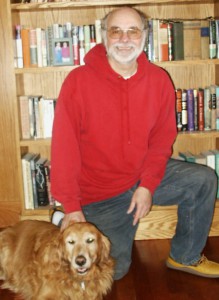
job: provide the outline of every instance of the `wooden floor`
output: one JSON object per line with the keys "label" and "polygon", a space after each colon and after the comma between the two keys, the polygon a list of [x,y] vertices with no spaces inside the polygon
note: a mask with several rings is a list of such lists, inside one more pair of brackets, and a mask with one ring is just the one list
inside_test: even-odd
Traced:
{"label": "wooden floor", "polygon": [[[165,268],[165,261],[170,249],[170,240],[149,240],[147,241],[135,241],[133,252],[133,262],[129,273],[121,280],[115,282],[111,292],[104,300],[185,300],[219,300],[219,279],[212,279],[204,278]],[[208,258],[219,262],[219,237],[209,237],[204,253]],[[0,290],[0,300],[23,300],[17,295],[15,295],[6,290]],[[53,299],[56,300],[62,300],[60,299]],[[86,300],[90,299],[82,299]]]}

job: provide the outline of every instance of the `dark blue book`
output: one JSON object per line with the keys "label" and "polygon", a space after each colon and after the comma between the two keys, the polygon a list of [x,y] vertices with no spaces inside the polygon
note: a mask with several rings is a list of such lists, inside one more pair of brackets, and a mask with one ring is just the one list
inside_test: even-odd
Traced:
{"label": "dark blue book", "polygon": [[194,107],[194,96],[193,89],[188,89],[187,92],[187,102],[188,118],[188,131],[194,131],[195,129],[195,119],[194,112],[195,114]]}

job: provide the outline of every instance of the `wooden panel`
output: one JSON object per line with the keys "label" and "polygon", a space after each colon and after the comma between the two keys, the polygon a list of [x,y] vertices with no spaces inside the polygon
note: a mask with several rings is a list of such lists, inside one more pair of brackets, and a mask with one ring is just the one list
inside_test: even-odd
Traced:
{"label": "wooden panel", "polygon": [[199,154],[202,151],[206,151],[212,149],[212,150],[217,148],[218,133],[217,131],[214,131],[210,132],[198,132],[190,133],[192,132],[179,133],[173,147],[173,156],[177,156],[179,151],[184,151],[188,150],[195,154]]}
{"label": "wooden panel", "polygon": [[13,75],[14,69],[12,35],[10,21],[10,10],[9,1],[3,0],[0,3],[0,15],[1,25],[0,36],[1,44],[5,46],[0,47],[1,68],[0,69],[0,114],[1,118],[0,125],[0,135],[1,139],[0,146],[0,192],[1,202],[20,201],[20,185],[21,183],[19,173],[17,156],[18,152],[17,137],[17,126],[16,103],[15,101],[16,97],[15,80]]}

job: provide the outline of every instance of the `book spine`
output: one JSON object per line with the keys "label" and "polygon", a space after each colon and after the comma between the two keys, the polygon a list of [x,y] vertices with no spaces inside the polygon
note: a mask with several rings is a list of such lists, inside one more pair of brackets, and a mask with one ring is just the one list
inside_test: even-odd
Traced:
{"label": "book spine", "polygon": [[165,22],[161,20],[158,20],[159,24],[158,29],[158,53],[159,61],[168,61],[169,52],[168,47],[168,24]]}
{"label": "book spine", "polygon": [[198,129],[199,131],[203,131],[205,126],[204,125],[204,91],[203,89],[199,89],[198,92],[197,103],[198,119]]}
{"label": "book spine", "polygon": [[217,20],[219,19],[215,20],[216,32],[216,58],[219,59],[219,20]]}
{"label": "book spine", "polygon": [[47,192],[46,181],[44,166],[45,161],[37,161],[36,164],[36,183],[38,199],[38,205],[41,206],[45,206],[49,204]]}
{"label": "book spine", "polygon": [[95,27],[92,23],[90,26],[89,24],[90,30],[90,49],[94,47],[96,44],[96,38]]}
{"label": "book spine", "polygon": [[176,114],[177,124],[177,128],[178,132],[182,131],[182,91],[181,89],[177,89],[176,92]]}
{"label": "book spine", "polygon": [[21,27],[20,25],[16,25],[15,27],[16,43],[16,47],[17,63],[17,67],[19,68],[23,68],[24,64],[23,66],[23,51],[22,46],[21,31]]}
{"label": "book spine", "polygon": [[201,38],[201,58],[204,59],[208,59],[209,57],[209,21],[207,20],[201,20],[201,32],[200,30]]}
{"label": "book spine", "polygon": [[217,100],[216,109],[216,130],[219,130],[219,86],[216,86],[216,102]]}
{"label": "book spine", "polygon": [[96,42],[96,44],[100,44],[102,42],[101,31],[101,20],[97,19],[96,21],[95,19],[95,25],[94,23],[95,28]]}
{"label": "book spine", "polygon": [[204,130],[211,130],[211,104],[210,89],[211,88],[207,87],[205,88],[204,89],[204,116],[205,120],[204,122],[205,126]]}
{"label": "book spine", "polygon": [[37,49],[37,63],[38,67],[42,67],[43,66],[42,51],[42,29],[40,28],[36,28],[36,33]]}
{"label": "book spine", "polygon": [[20,120],[21,138],[24,139],[30,139],[30,127],[29,110],[29,103],[28,96],[19,96],[18,98],[19,102],[20,112]]}
{"label": "book spine", "polygon": [[22,46],[23,62],[23,66],[26,68],[30,67],[30,44],[29,33],[29,29],[25,28],[22,28],[21,31]]}
{"label": "book spine", "polygon": [[184,90],[182,90],[182,131],[187,131],[188,129],[188,123],[187,108],[187,92],[184,88]]}
{"label": "book spine", "polygon": [[84,65],[85,47],[84,46],[84,30],[83,26],[79,26],[79,57],[80,65]]}
{"label": "book spine", "polygon": [[170,22],[167,23],[167,27],[168,43],[168,59],[169,61],[173,61],[174,60],[173,51],[173,24]]}
{"label": "book spine", "polygon": [[79,48],[78,31],[78,26],[73,26],[72,31],[73,50],[73,55],[74,65],[78,65],[80,64],[79,53]]}
{"label": "book spine", "polygon": [[210,20],[209,23],[209,58],[211,59],[215,59],[216,57],[216,50],[217,52],[216,47],[216,25],[215,20]]}
{"label": "book spine", "polygon": [[84,44],[85,54],[89,52],[90,48],[90,29],[89,25],[85,25],[84,28]]}
{"label": "book spine", "polygon": [[198,97],[198,93],[197,89],[193,89],[194,103],[194,127],[197,132],[198,128],[198,103],[197,99]]}
{"label": "book spine", "polygon": [[210,100],[211,106],[211,130],[215,130],[216,128],[216,103],[217,105],[216,96],[216,87],[215,85],[211,85],[210,88],[210,92],[211,102]]}
{"label": "book spine", "polygon": [[29,31],[30,37],[30,64],[32,67],[36,67],[37,65],[37,44],[36,29],[30,29],[30,33]]}
{"label": "book spine", "polygon": [[173,54],[174,60],[184,60],[184,35],[183,26],[183,22],[173,22]]}
{"label": "book spine", "polygon": [[187,92],[187,102],[188,118],[188,131],[193,131],[195,130],[194,119],[194,98],[193,89],[188,89]]}

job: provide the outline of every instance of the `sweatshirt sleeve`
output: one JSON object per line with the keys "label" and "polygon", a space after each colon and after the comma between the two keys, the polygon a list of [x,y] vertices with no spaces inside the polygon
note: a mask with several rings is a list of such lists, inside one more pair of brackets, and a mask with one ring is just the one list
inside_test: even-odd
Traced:
{"label": "sweatshirt sleeve", "polygon": [[155,125],[151,131],[149,136],[148,145],[148,151],[144,163],[143,170],[140,181],[140,185],[149,189],[152,195],[160,183],[164,175],[166,167],[167,162],[172,154],[172,146],[177,135],[175,107],[176,103],[175,96],[175,91],[172,83],[167,74],[163,77],[163,81],[160,87],[160,107],[157,119]]}
{"label": "sweatshirt sleeve", "polygon": [[79,149],[80,129],[81,112],[77,92],[74,87],[75,86],[72,79],[67,78],[62,86],[55,110],[55,115],[53,129],[51,151],[51,192],[54,198],[62,204],[66,213],[81,210],[80,200],[81,201],[79,184],[78,184],[81,165],[81,158]]}

